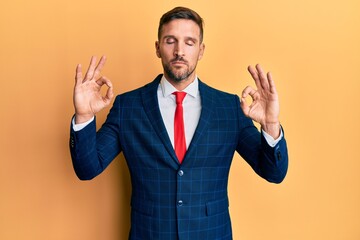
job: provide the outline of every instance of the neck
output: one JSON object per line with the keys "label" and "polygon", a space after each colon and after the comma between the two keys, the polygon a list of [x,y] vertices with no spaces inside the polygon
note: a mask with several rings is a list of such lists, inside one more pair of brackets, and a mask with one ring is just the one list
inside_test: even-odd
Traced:
{"label": "neck", "polygon": [[195,72],[186,78],[180,81],[177,81],[171,78],[166,74],[164,73],[165,78],[167,79],[169,83],[173,85],[178,91],[182,91],[183,90],[195,80],[196,76]]}

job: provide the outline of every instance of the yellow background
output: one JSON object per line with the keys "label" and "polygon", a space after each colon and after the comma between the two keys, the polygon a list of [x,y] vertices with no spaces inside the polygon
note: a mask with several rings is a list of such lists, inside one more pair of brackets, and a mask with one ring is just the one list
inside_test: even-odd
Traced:
{"label": "yellow background", "polygon": [[[34,0],[0,0],[0,71],[1,75],[0,112],[0,239],[7,240],[31,239],[42,240],[104,240],[127,239],[129,228],[129,201],[131,188],[127,169],[122,156],[118,157],[103,174],[88,182],[80,182],[74,174],[68,149],[69,125],[73,112],[72,99],[75,65],[81,63],[87,67],[91,55],[107,55],[108,61],[103,73],[112,80],[117,94],[139,87],[152,80],[162,69],[154,49],[159,18],[166,11],[178,5],[194,8],[205,20],[205,54],[198,66],[198,74],[202,80],[219,89],[239,94],[246,85],[254,85],[245,67],[258,63],[273,73],[280,96],[281,118],[288,144],[290,159],[288,176],[281,185],[270,184],[259,178],[240,157],[235,156],[230,175],[229,190],[234,239],[251,240],[275,239],[280,240],[360,240],[360,127],[360,82],[360,4],[358,0],[253,0],[244,1],[230,0],[218,1],[204,0],[181,1],[157,0],[153,1],[89,0],[74,1]],[[98,124],[104,121],[109,108],[98,114]]]}

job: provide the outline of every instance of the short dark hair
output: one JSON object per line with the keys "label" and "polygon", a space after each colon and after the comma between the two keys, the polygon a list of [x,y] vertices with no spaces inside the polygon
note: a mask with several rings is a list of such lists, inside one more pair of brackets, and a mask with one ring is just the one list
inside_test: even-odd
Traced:
{"label": "short dark hair", "polygon": [[195,12],[195,11],[185,7],[177,7],[167,12],[161,17],[158,30],[158,38],[160,41],[161,29],[162,31],[162,26],[168,23],[173,20],[178,19],[186,19],[194,21],[199,27],[200,29],[200,42],[204,41],[203,40],[203,20],[198,13]]}

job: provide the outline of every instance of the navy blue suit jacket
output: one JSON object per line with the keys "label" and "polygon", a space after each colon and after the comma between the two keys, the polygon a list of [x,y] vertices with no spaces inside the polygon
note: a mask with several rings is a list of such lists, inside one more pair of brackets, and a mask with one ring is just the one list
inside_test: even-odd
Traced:
{"label": "navy blue suit jacket", "polygon": [[129,169],[132,183],[131,209],[131,227],[129,239],[147,240],[158,239],[170,240],[175,239],[203,240],[208,239],[232,239],[231,223],[228,208],[228,197],[227,190],[229,170],[235,150],[239,153],[251,166],[257,174],[271,182],[280,183],[287,173],[288,159],[286,143],[284,138],[274,147],[270,147],[249,118],[245,117],[240,107],[240,101],[238,96],[216,90],[199,81],[199,88],[202,107],[200,119],[194,135],[182,164],[179,164],[162,119],[158,104],[157,91],[161,77],[160,74],[154,81],[138,89],[119,95],[116,99],[106,121],[96,134],[95,120],[79,132],[74,132],[71,127],[70,147],[73,164],[76,173],[79,178],[85,180],[90,179],[100,174],[119,153],[123,152]]}

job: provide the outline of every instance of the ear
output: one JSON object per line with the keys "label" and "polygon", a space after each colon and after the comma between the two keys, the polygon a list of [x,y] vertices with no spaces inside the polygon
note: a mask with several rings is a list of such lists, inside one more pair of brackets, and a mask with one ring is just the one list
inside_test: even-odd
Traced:
{"label": "ear", "polygon": [[156,54],[158,58],[161,58],[160,50],[159,41],[156,41],[155,44]]}
{"label": "ear", "polygon": [[200,50],[198,60],[201,60],[203,56],[205,49],[205,45],[206,44],[202,43],[200,45]]}

